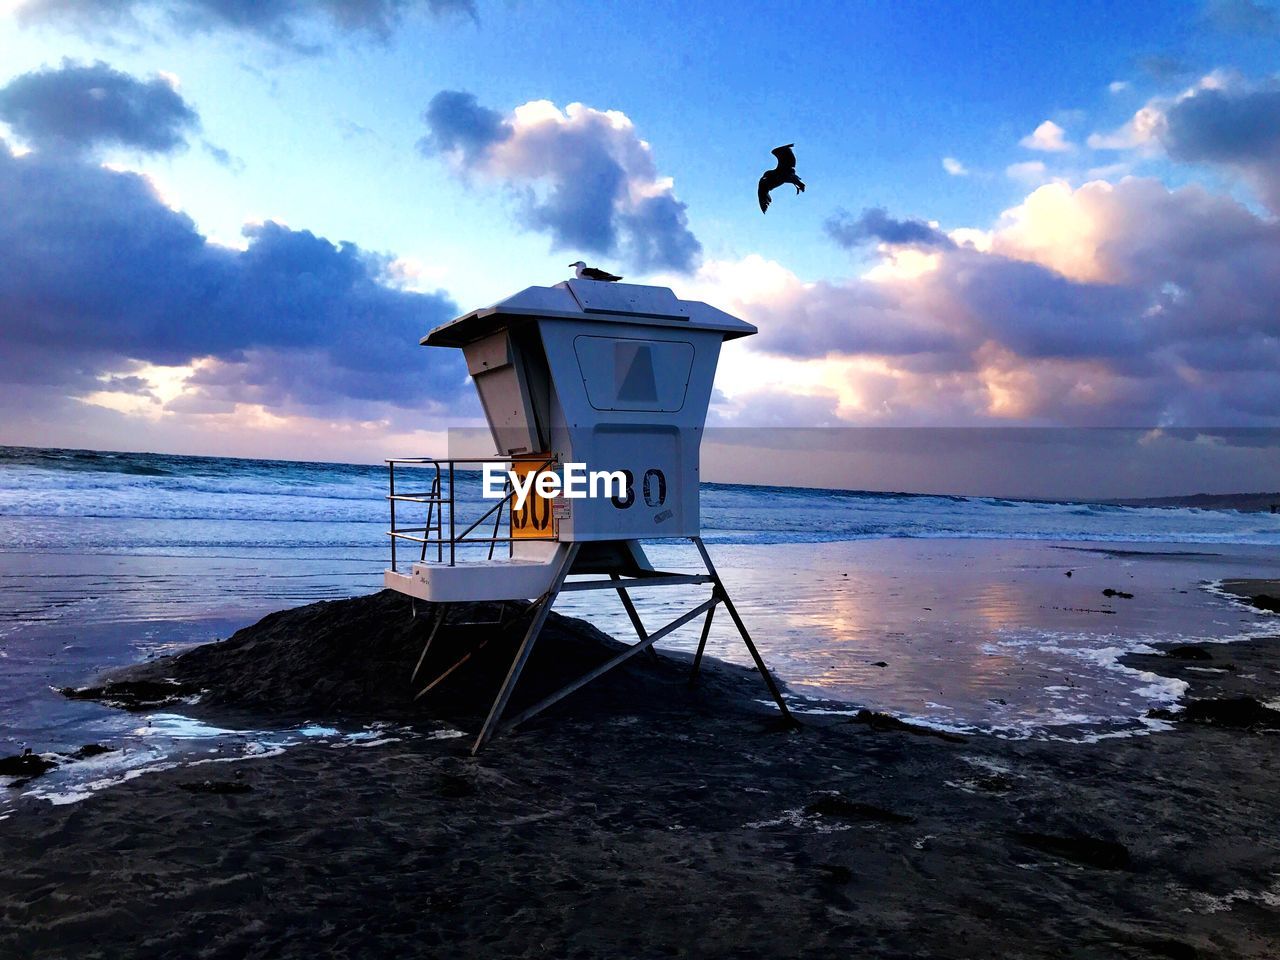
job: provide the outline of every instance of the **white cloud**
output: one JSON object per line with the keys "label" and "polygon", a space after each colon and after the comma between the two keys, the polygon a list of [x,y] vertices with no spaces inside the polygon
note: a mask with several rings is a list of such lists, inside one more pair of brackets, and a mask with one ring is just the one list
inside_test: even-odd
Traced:
{"label": "white cloud", "polygon": [[970,171],[957,159],[953,157],[944,157],[941,162],[944,169],[949,175],[956,176],[967,176]]}
{"label": "white cloud", "polygon": [[1046,166],[1043,162],[1038,160],[1015,163],[1006,167],[1006,175],[1012,179],[1027,184],[1034,185],[1045,182],[1049,178]]}
{"label": "white cloud", "polygon": [[1045,120],[1030,134],[1020,140],[1020,145],[1026,148],[1046,152],[1065,152],[1074,149],[1074,145],[1065,139],[1065,132],[1063,128],[1051,120]]}

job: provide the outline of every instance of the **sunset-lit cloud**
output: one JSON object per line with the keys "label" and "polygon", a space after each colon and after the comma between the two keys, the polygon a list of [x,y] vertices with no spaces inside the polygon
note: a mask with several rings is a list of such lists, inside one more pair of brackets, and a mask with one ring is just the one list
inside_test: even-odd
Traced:
{"label": "sunset-lit cloud", "polygon": [[[1275,423],[1261,398],[1279,399],[1280,327],[1270,304],[1280,301],[1280,225],[1256,216],[1234,200],[1194,186],[1172,191],[1153,179],[1127,178],[1116,184],[1096,180],[1075,188],[1060,182],[1039,187],[986,231],[954,230],[947,245],[928,251],[879,245],[880,262],[842,280],[804,283],[779,265],[771,265],[771,281],[747,296],[729,294],[740,267],[708,263],[690,290],[716,302],[728,300],[763,332],[744,347],[763,359],[736,363],[747,375],[722,380],[722,415],[732,421],[759,406],[754,396],[830,397],[829,412],[848,423],[1015,422],[1109,425],[1196,421]],[[926,237],[923,226],[898,237]]]}
{"label": "sunset-lit cloud", "polygon": [[[684,33],[646,34],[639,14],[619,9],[617,31],[582,18],[560,49],[546,42],[549,27],[526,9],[440,0],[367,0],[245,5],[227,0],[10,0],[0,14],[19,55],[0,83],[0,408],[7,440],[197,448],[359,457],[421,452],[449,426],[482,418],[458,351],[420,349],[420,336],[468,307],[564,278],[579,255],[639,282],[662,283],[756,323],[760,335],[726,344],[717,378],[713,422],[742,425],[1276,424],[1280,407],[1280,89],[1270,69],[1149,46],[1092,61],[1092,72],[1056,80],[1046,63],[1066,41],[1003,53],[1009,76],[956,82],[922,64],[904,107],[887,108],[873,80],[873,49],[823,68],[850,103],[796,111],[811,64],[797,60],[762,90],[756,58],[724,49],[712,68]],[[760,215],[754,190],[770,146],[794,139],[808,191]],[[1247,3],[1207,5],[1182,25],[1239,37],[1268,20]],[[489,13],[540,39],[524,64],[507,57],[505,33],[468,26]],[[629,71],[595,55],[607,45],[625,46],[646,69]],[[466,48],[459,54],[434,36],[437,23]],[[1021,62],[1035,63],[1039,85],[1019,82]]]}

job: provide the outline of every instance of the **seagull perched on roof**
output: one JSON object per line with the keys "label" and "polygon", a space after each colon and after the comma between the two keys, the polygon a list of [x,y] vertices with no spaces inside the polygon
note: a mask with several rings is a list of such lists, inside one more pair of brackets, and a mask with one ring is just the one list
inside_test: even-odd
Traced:
{"label": "seagull perched on roof", "polygon": [[777,159],[777,164],[774,169],[766,171],[761,177],[758,184],[758,199],[762,213],[766,212],[771,202],[770,191],[786,182],[795,186],[797,194],[805,191],[805,185],[798,177],[795,170],[797,161],[793,149],[794,143],[776,147],[771,152]]}
{"label": "seagull perched on roof", "polygon": [[569,265],[575,268],[575,274],[577,279],[590,279],[598,281],[611,282],[615,282],[621,280],[621,276],[614,275],[603,270],[588,266],[584,261],[580,260]]}

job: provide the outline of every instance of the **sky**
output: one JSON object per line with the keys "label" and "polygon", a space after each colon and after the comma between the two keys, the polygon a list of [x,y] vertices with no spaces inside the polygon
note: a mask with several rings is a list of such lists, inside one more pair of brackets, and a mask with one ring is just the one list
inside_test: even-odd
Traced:
{"label": "sky", "polygon": [[[483,422],[459,354],[416,346],[431,327],[530,285],[560,282],[579,257],[638,282],[666,285],[756,323],[760,334],[725,346],[709,422],[714,427],[1127,427],[1149,444],[1180,429],[1280,427],[1280,6],[1268,0],[928,4],[924,2],[571,4],[512,0],[0,0],[0,443],[374,462],[387,455],[443,454],[447,429]],[[756,206],[755,183],[777,145],[794,141],[806,193],[780,188],[767,215]],[[1232,475],[1236,490],[1275,484]]]}

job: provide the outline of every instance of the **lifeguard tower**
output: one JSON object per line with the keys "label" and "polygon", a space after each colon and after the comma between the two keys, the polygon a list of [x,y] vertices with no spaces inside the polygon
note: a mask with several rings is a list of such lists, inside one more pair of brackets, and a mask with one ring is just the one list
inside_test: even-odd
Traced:
{"label": "lifeguard tower", "polygon": [[[690,680],[697,675],[717,605],[723,604],[785,719],[790,712],[722,583],[700,537],[698,453],[722,342],[756,333],[756,327],[704,303],[681,300],[668,288],[577,279],[546,287],[532,287],[434,329],[420,343],[461,349],[482,402],[497,454],[483,459],[389,459],[392,565],[383,575],[386,587],[437,604],[435,619],[414,675],[415,679],[452,602],[533,599],[530,624],[472,749],[477,752],[496,733],[521,723],[633,656],[700,616],[705,617]],[[638,643],[503,723],[503,713],[558,594],[585,590],[615,590],[638,636]],[[587,471],[619,472],[623,481],[612,495],[572,499],[531,494],[519,510],[509,481],[501,499],[482,501],[479,518],[462,527],[457,482],[479,482],[473,471],[490,463],[520,476],[563,471],[566,464],[582,464]],[[690,584],[711,585],[709,599],[657,630],[647,631],[629,595],[631,589]],[[653,569],[640,540],[684,538],[696,547],[706,573],[673,573]],[[418,546],[408,572],[401,570],[396,545],[406,540]],[[467,660],[466,656],[424,687],[420,696]],[[401,527],[407,509],[426,524]],[[406,493],[405,473],[420,479]]]}

